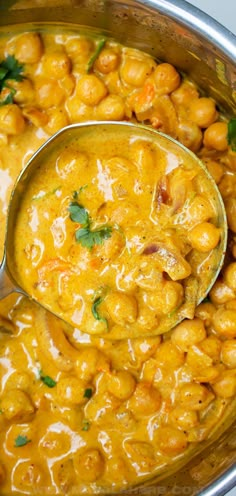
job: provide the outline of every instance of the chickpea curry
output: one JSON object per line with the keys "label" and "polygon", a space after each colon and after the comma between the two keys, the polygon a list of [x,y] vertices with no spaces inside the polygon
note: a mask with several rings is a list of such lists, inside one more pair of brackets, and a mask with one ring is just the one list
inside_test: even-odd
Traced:
{"label": "chickpea curry", "polygon": [[[214,181],[208,177],[198,161],[173,141],[146,128],[137,129],[133,126],[95,123],[82,128],[70,128],[68,138],[64,131],[52,142],[52,149],[43,153],[33,165],[33,172],[30,181],[21,192],[21,200],[14,215],[14,245],[13,264],[16,268],[17,280],[25,291],[66,321],[89,334],[103,335],[109,339],[120,339],[160,334],[166,332],[184,317],[193,318],[197,302],[205,293],[211,274],[215,275],[219,261],[218,251],[222,228],[218,226],[222,217]],[[183,184],[186,191],[184,196],[182,189]],[[76,181],[78,186],[74,191]]]}
{"label": "chickpea curry", "polygon": [[[164,175],[165,160],[156,160],[157,151],[139,137],[124,145],[122,153],[113,136],[105,150],[98,139],[95,149],[74,143],[65,150],[58,150],[53,163],[43,174],[36,170],[37,180],[23,200],[22,218],[25,225],[16,227],[16,263],[24,283],[46,298],[49,305],[56,293],[58,309],[70,315],[72,325],[66,324],[27,298],[12,294],[0,303],[0,492],[4,495],[15,494],[73,494],[117,491],[141,482],[188,458],[213,436],[233,409],[236,391],[236,192],[235,118],[228,122],[212,98],[202,95],[196,85],[170,64],[157,62],[151,56],[108,39],[95,38],[75,33],[60,33],[48,28],[40,33],[26,31],[11,37],[1,36],[0,43],[0,228],[2,256],[8,200],[16,177],[32,155],[47,138],[67,124],[92,120],[137,121],[152,126],[177,139],[200,157],[219,188],[225,204],[229,227],[229,240],[225,266],[205,301],[193,309],[194,313],[166,334],[152,335],[157,322],[166,313],[174,312],[184,304],[186,282],[191,277],[195,258],[204,262],[218,244],[221,236],[216,217],[214,199],[204,188],[193,170],[174,168]],[[177,258],[181,277],[157,248],[157,232],[162,248]],[[190,223],[184,232],[178,220],[184,214]],[[82,285],[77,272],[84,272]]]}

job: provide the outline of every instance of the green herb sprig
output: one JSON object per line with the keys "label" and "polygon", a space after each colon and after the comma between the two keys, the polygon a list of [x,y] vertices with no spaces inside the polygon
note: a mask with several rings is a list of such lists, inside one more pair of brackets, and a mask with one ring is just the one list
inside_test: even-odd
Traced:
{"label": "green herb sprig", "polygon": [[92,69],[95,62],[103,48],[106,42],[106,39],[104,38],[99,41],[95,50],[95,51],[91,57],[88,62],[87,69],[87,73],[91,73],[90,72]]}
{"label": "green herb sprig", "polygon": [[112,229],[110,226],[101,226],[100,228],[93,230],[91,228],[91,223],[88,212],[83,206],[76,201],[72,201],[69,206],[70,219],[74,222],[79,223],[81,227],[75,231],[75,237],[76,241],[82,245],[90,250],[96,245],[101,245],[107,239],[111,237]]}
{"label": "green herb sprig", "polygon": [[23,80],[24,76],[22,74],[25,67],[19,63],[16,58],[12,55],[8,55],[7,58],[0,63],[0,96],[3,88],[8,88],[9,92],[4,100],[1,100],[0,103],[1,106],[6,104],[13,103],[13,98],[16,91],[8,85],[8,80],[14,80],[19,82]]}
{"label": "green herb sprig", "polygon": [[84,392],[84,398],[90,399],[92,396],[93,392],[92,388],[86,388]]}
{"label": "green herb sprig", "polygon": [[16,439],[15,440],[14,446],[17,447],[22,447],[31,442],[31,440],[27,438],[27,436],[18,435]]}
{"label": "green herb sprig", "polygon": [[228,140],[228,144],[231,146],[232,150],[232,151],[236,151],[236,118],[232,118],[228,123],[228,137],[227,135]]}
{"label": "green herb sprig", "polygon": [[40,373],[40,379],[47,387],[52,388],[56,386],[57,382],[49,376],[48,375],[44,375],[41,370]]}

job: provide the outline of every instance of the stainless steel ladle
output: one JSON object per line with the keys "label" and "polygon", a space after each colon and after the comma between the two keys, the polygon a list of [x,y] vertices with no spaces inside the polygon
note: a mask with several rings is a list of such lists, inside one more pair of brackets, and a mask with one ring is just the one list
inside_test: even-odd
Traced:
{"label": "stainless steel ladle", "polygon": [[[221,228],[222,233],[220,242],[216,249],[217,251],[217,263],[211,271],[206,274],[207,280],[205,286],[198,293],[198,304],[204,299],[214,283],[223,265],[227,241],[227,223],[225,210],[223,202],[217,186],[204,165],[194,154],[179,143],[173,139],[158,132],[150,127],[135,124],[126,122],[111,122],[102,121],[98,122],[90,122],[75,124],[62,129],[45,142],[32,157],[25,168],[18,177],[11,195],[8,211],[6,234],[3,259],[0,269],[0,300],[13,292],[17,292],[29,297],[36,301],[32,296],[27,293],[17,280],[16,269],[14,265],[14,232],[17,214],[19,209],[21,200],[31,180],[33,180],[33,174],[40,163],[47,159],[51,151],[71,140],[88,132],[96,132],[99,126],[106,130],[117,128],[117,137],[120,129],[126,128],[128,132],[136,132],[140,133],[156,142],[161,138],[167,140],[172,146],[180,147],[192,160],[194,159],[205,175],[205,179],[210,183],[211,189],[213,188],[217,204],[218,216],[218,224]],[[176,316],[171,316],[163,331],[167,331],[186,317],[183,313],[176,312]],[[50,308],[50,311],[60,318],[62,317]],[[48,309],[47,304],[40,302],[40,305]]]}

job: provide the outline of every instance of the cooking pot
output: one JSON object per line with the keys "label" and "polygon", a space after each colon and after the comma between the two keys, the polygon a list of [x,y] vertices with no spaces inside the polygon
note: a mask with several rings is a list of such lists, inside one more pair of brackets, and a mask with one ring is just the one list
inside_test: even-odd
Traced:
{"label": "cooking pot", "polygon": [[[98,33],[104,33],[127,45],[141,49],[148,52],[162,61],[167,61],[173,64],[181,71],[188,74],[207,94],[215,98],[219,105],[230,117],[236,113],[236,37],[213,19],[183,0],[110,0],[0,0],[0,31],[9,32],[22,29],[20,25],[29,23],[30,27],[23,29],[32,29],[33,22],[36,30],[42,23],[56,23],[62,29],[77,29],[77,25],[86,32],[92,30]],[[232,417],[227,419],[215,435],[215,440],[201,445],[203,450],[186,465],[179,466],[177,472],[153,479],[144,485],[130,489],[125,493],[155,495],[181,495],[222,496],[236,485],[236,423]]]}

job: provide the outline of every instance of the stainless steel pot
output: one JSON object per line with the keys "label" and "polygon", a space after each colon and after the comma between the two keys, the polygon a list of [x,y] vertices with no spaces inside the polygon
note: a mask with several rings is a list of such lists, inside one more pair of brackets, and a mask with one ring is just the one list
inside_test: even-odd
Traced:
{"label": "stainless steel pot", "polygon": [[[173,64],[193,78],[201,88],[214,97],[230,116],[236,113],[236,37],[211,18],[183,0],[113,0],[0,0],[0,31],[11,32],[11,25],[17,25],[14,29],[20,29],[20,24],[29,23],[28,29],[36,28],[43,23],[58,23],[61,29],[70,25],[72,29],[78,24],[88,32],[88,27],[99,32],[103,32],[125,44],[147,51],[159,59]],[[146,485],[134,488],[125,493],[161,496],[181,495],[222,496],[236,485],[236,424],[231,417],[221,428],[221,433],[217,433],[217,439],[209,445],[204,445],[204,450],[186,465],[179,468],[175,474],[152,480]]]}

